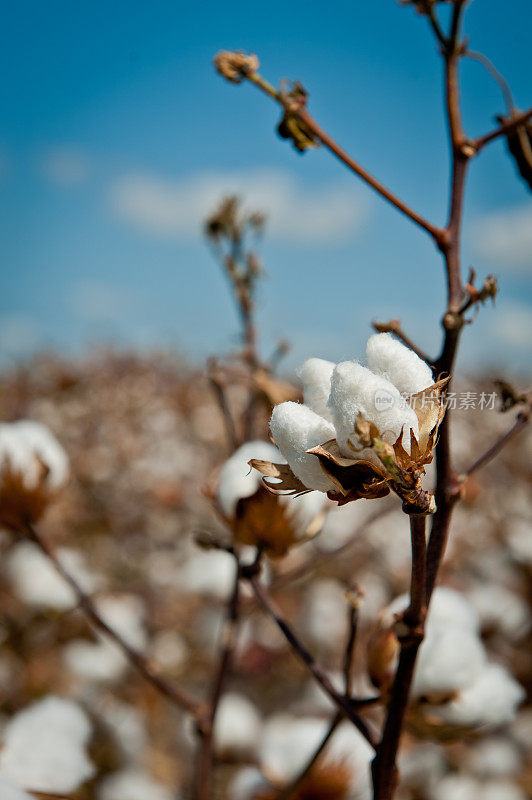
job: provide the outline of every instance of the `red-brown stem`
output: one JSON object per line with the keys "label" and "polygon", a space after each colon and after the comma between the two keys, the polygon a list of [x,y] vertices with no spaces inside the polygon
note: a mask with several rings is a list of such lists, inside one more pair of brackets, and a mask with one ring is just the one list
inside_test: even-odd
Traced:
{"label": "red-brown stem", "polygon": [[298,657],[308,668],[316,680],[337,706],[353,723],[371,745],[375,747],[376,739],[370,728],[354,709],[357,705],[346,696],[337,691],[331,682],[327,674],[295,634],[282,616],[279,610],[268,594],[256,575],[250,575],[249,580],[255,594],[261,604],[277,625]]}
{"label": "red-brown stem", "polygon": [[118,645],[131,665],[160,693],[175,705],[197,717],[199,713],[199,704],[181,690],[171,685],[153,670],[145,656],[128,645],[102,618],[92,600],[81,588],[75,579],[59,560],[53,550],[30,523],[26,523],[22,532],[26,538],[33,542],[47,558],[59,574],[72,589],[77,599],[78,605],[93,624],[98,629]]}
{"label": "red-brown stem", "polygon": [[471,141],[471,145],[477,153],[485,146],[485,145],[498,138],[514,131],[521,125],[532,117],[532,108],[529,109],[514,116],[510,119],[503,123],[492,131]]}
{"label": "red-brown stem", "polygon": [[378,746],[372,765],[374,800],[392,800],[398,781],[396,761],[418,651],[423,638],[423,630],[426,611],[425,600],[426,556],[425,515],[410,515],[412,555],[412,567],[410,593],[410,603],[398,625],[398,637],[400,644],[400,655],[388,705],[381,741]]}
{"label": "red-brown stem", "polygon": [[529,406],[527,409],[520,411],[512,428],[498,440],[466,470],[461,477],[468,477],[477,470],[483,467],[499,454],[509,441],[515,437],[530,421],[531,410]]}
{"label": "red-brown stem", "polygon": [[207,711],[205,720],[198,722],[199,746],[197,772],[197,783],[196,796],[197,800],[208,800],[211,796],[211,787],[213,768],[213,737],[216,714],[231,667],[232,660],[237,630],[240,606],[240,566],[237,559],[235,569],[236,569],[232,592],[228,603],[227,614],[222,636],[223,640],[218,667],[213,684],[211,698]]}

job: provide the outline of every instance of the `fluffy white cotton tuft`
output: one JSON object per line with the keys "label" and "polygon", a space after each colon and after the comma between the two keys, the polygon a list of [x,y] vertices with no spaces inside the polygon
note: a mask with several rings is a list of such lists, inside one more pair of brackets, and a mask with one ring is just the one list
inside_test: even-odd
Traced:
{"label": "fluffy white cotton tuft", "polygon": [[214,728],[214,738],[217,751],[227,753],[242,755],[254,755],[257,749],[261,728],[261,717],[253,704],[244,695],[237,693],[227,693],[221,699],[216,716]]}
{"label": "fluffy white cotton tuft", "polygon": [[327,720],[311,717],[297,718],[287,714],[278,714],[268,720],[263,729],[263,734],[259,752],[259,759],[261,770],[268,779],[282,784],[291,780],[299,773],[319,744],[327,730]]}
{"label": "fluffy white cotton tuft", "polygon": [[466,597],[459,592],[445,586],[435,588],[431,601],[427,621],[428,628],[457,628],[474,633],[478,633],[480,626],[478,615],[473,607]]}
{"label": "fluffy white cotton tuft", "polygon": [[[67,610],[77,605],[77,600],[72,589],[57,572],[51,563],[33,543],[21,542],[13,547],[6,558],[6,567],[9,578],[18,597],[25,602],[38,608],[52,608],[60,610]],[[75,578],[81,587],[88,593],[94,591],[99,581],[96,577],[90,574],[80,553],[68,548],[59,548],[57,552],[58,559]]]}
{"label": "fluffy white cotton tuft", "polygon": [[384,378],[376,375],[356,361],[346,361],[337,365],[332,374],[329,403],[339,448],[346,457],[353,457],[354,453],[348,444],[348,438],[353,433],[355,418],[360,412],[367,419],[375,423],[383,438],[390,443],[394,442],[400,434],[403,426],[405,430],[404,445],[409,448],[409,439],[408,430],[412,429],[418,438],[419,427],[417,418],[413,409],[407,405],[396,387]]}
{"label": "fluffy white cotton tuft", "polygon": [[440,628],[432,629],[429,624],[427,634],[421,646],[418,658],[412,691],[414,696],[437,694],[445,695],[468,688],[480,673],[485,663],[485,651],[481,641],[475,634],[456,628]]}
{"label": "fluffy white cotton tuft", "polygon": [[[49,489],[54,490],[60,487],[67,481],[69,473],[68,459],[65,452],[48,428],[37,422],[24,420],[12,423],[0,423],[0,467],[21,474],[25,488],[29,490],[36,489],[42,480]],[[43,463],[46,468],[46,473],[43,478]]]}
{"label": "fluffy white cotton tuft", "polygon": [[4,779],[0,776],[0,797],[3,800],[35,800],[34,795],[30,795],[11,782]]}
{"label": "fluffy white cotton tuft", "polygon": [[261,484],[261,476],[259,472],[251,468],[248,463],[251,458],[283,464],[284,460],[276,447],[269,442],[258,440],[247,442],[236,450],[229,459],[224,462],[219,474],[217,499],[222,512],[230,518],[234,515],[237,503],[242,498],[249,497],[255,493]]}
{"label": "fluffy white cotton tuft", "polygon": [[292,471],[308,488],[326,492],[335,488],[333,484],[323,471],[316,456],[304,452],[335,437],[335,431],[333,425],[305,406],[294,402],[285,402],[274,407],[270,423],[270,429],[274,440],[283,455],[286,459]]}
{"label": "fluffy white cotton tuft", "polygon": [[86,748],[91,735],[91,726],[84,712],[71,701],[53,696],[49,696],[19,713],[8,722],[3,733],[3,746],[0,752],[0,776],[23,788],[61,794],[67,794],[73,792],[94,774],[94,768],[87,755]]}
{"label": "fluffy white cotton tuft", "polygon": [[374,372],[392,383],[401,393],[414,394],[432,385],[434,381],[430,367],[411,350],[395,338],[389,333],[379,333],[370,337],[367,343],[366,351],[368,366]]}
{"label": "fluffy white cotton tuft", "polygon": [[504,667],[497,664],[486,664],[474,682],[460,693],[456,699],[440,707],[438,712],[444,722],[455,725],[461,725],[485,728],[492,728],[510,722],[514,717],[518,706],[524,698],[525,694],[524,690],[507,671]]}
{"label": "fluffy white cotton tuft", "polygon": [[135,768],[129,768],[105,777],[98,791],[98,800],[149,800],[172,800],[175,796],[173,791],[153,779],[146,773]]}
{"label": "fluffy white cotton tuft", "polygon": [[332,362],[317,358],[310,358],[299,369],[298,373],[303,385],[303,396],[304,404],[313,411],[329,421],[332,421],[330,411],[327,405],[331,386],[331,379],[335,364]]}

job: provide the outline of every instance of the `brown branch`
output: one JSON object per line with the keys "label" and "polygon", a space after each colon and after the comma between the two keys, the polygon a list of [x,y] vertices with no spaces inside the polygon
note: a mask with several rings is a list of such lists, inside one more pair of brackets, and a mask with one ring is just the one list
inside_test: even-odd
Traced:
{"label": "brown branch", "polygon": [[131,665],[160,693],[175,705],[197,717],[199,713],[199,704],[181,690],[171,685],[153,670],[145,656],[130,646],[103,620],[91,598],[82,590],[76,580],[62,564],[48,544],[31,524],[27,523],[24,530],[20,532],[36,545],[52,564],[58,573],[72,589],[77,599],[78,605],[94,625],[99,630],[118,645]]}
{"label": "brown branch", "polygon": [[471,146],[477,153],[486,145],[492,141],[500,137],[511,133],[532,117],[532,107],[527,110],[516,115],[506,121],[490,132],[470,142]]}
{"label": "brown branch", "polygon": [[373,321],[372,326],[377,332],[384,333],[388,332],[392,333],[410,349],[414,352],[424,361],[429,365],[433,363],[433,360],[410,339],[403,330],[399,319],[393,319],[387,322],[383,322]]}
{"label": "brown branch", "polygon": [[396,759],[405,718],[418,650],[423,638],[423,630],[425,614],[426,543],[425,534],[425,517],[421,515],[410,515],[412,554],[412,566],[410,596],[410,603],[401,620],[397,625],[397,633],[400,644],[400,656],[392,688],[382,735],[372,766],[374,793],[374,800],[391,800],[396,789],[398,778]]}
{"label": "brown branch", "polygon": [[337,706],[349,718],[370,744],[374,747],[376,742],[375,736],[365,722],[355,711],[356,703],[336,690],[325,671],[317,662],[305,646],[298,638],[284,619],[275,604],[271,599],[255,573],[248,578],[255,594],[261,604],[277,625],[298,657],[308,668],[316,680]]}
{"label": "brown branch", "polygon": [[240,606],[240,566],[237,558],[236,563],[235,577],[231,594],[228,605],[226,619],[223,631],[222,647],[218,667],[213,684],[211,698],[205,720],[200,722],[197,728],[200,739],[200,745],[198,755],[196,800],[209,800],[211,793],[211,785],[213,765],[213,740],[215,719],[220,700],[230,671],[236,638]]}
{"label": "brown branch", "polygon": [[459,478],[464,480],[476,471],[483,467],[499,454],[509,441],[515,437],[530,421],[531,410],[530,405],[527,409],[520,411],[512,428],[499,439],[466,470]]}
{"label": "brown branch", "polygon": [[279,92],[256,72],[250,72],[243,76],[282,105],[289,114],[297,117],[328,150],[378,194],[412,221],[427,232],[438,242],[441,238],[443,231],[433,224],[405,203],[342,149],[313,118],[304,106],[288,102],[284,99],[283,94]]}
{"label": "brown branch", "polygon": [[224,383],[214,371],[216,364],[215,360],[211,359],[208,364],[208,378],[214,392],[223,416],[227,438],[231,451],[234,451],[238,446],[238,439],[233,418],[227,402]]}

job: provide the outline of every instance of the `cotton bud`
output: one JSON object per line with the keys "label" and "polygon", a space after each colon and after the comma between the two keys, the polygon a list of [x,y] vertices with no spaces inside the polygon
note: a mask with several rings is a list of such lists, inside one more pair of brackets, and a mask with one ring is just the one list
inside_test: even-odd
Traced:
{"label": "cotton bud", "polygon": [[317,358],[311,358],[306,361],[299,370],[299,376],[303,385],[303,399],[305,405],[328,421],[332,422],[330,410],[327,406],[331,388],[331,379],[335,364],[332,362]]}
{"label": "cotton bud", "polygon": [[39,423],[28,421],[21,421],[13,423],[0,423],[0,522],[10,527],[19,527],[28,522],[34,522],[41,516],[48,504],[67,481],[69,472],[68,459],[63,449],[48,429]]}
{"label": "cotton bud", "polygon": [[326,492],[335,488],[333,483],[324,473],[318,460],[312,455],[308,455],[305,451],[334,437],[335,431],[333,425],[305,406],[294,402],[285,402],[274,407],[270,423],[270,428],[273,438],[294,474],[307,488]]}
{"label": "cotton bud", "polygon": [[336,432],[336,437],[341,453],[347,457],[353,457],[354,450],[347,441],[352,437],[355,419],[359,415],[374,423],[385,441],[393,444],[400,435],[403,427],[407,430],[412,429],[417,437],[419,433],[418,421],[414,410],[407,405],[396,387],[384,378],[376,375],[356,361],[339,363],[333,371],[329,404]]}
{"label": "cotton bud", "polygon": [[368,365],[373,372],[389,381],[402,393],[406,395],[414,394],[427,388],[433,384],[433,376],[429,365],[425,362],[415,353],[400,342],[389,333],[377,333],[368,340],[366,348],[366,353]]}

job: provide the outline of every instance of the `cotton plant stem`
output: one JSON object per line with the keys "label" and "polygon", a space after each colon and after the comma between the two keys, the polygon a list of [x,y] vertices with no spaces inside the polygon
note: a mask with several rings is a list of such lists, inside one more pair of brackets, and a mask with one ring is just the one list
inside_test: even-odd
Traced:
{"label": "cotton plant stem", "polygon": [[440,238],[442,233],[440,229],[410,207],[343,150],[314,119],[303,106],[292,103],[287,104],[282,94],[256,72],[251,72],[246,75],[247,79],[282,105],[287,111],[300,119],[310,130],[317,139],[346,166],[383,198],[413,222],[432,236],[437,242]]}
{"label": "cotton plant stem", "polygon": [[512,440],[530,421],[531,411],[530,406],[525,410],[520,411],[513,426],[484,453],[466,470],[460,478],[467,478],[479,469],[483,467],[496,457],[501,452],[508,442]]}
{"label": "cotton plant stem", "polygon": [[95,627],[118,645],[131,665],[162,695],[175,705],[197,718],[200,711],[199,704],[180,689],[172,685],[155,672],[144,655],[133,648],[113,629],[108,625],[100,615],[93,601],[81,588],[76,580],[59,560],[53,550],[32,524],[27,523],[21,533],[38,547],[54,567],[57,572],[72,589],[76,597],[78,605]]}
{"label": "cotton plant stem", "polygon": [[471,146],[477,153],[489,143],[501,137],[513,132],[527,121],[532,118],[532,107],[518,114],[517,114],[488,133],[471,141]]}
{"label": "cotton plant stem", "polygon": [[355,710],[356,702],[352,702],[349,698],[336,690],[326,672],[317,662],[305,646],[298,638],[286,621],[258,578],[257,574],[249,576],[249,581],[256,596],[260,603],[269,615],[275,622],[299,659],[305,664],[316,680],[337,706],[353,723],[371,745],[375,747],[377,738],[366,723]]}
{"label": "cotton plant stem", "polygon": [[223,631],[223,638],[218,667],[213,683],[211,698],[206,715],[205,721],[198,724],[199,745],[197,771],[196,794],[196,800],[208,800],[211,796],[211,788],[213,773],[213,737],[215,720],[218,708],[231,668],[240,611],[240,566],[237,558],[233,586],[227,609],[227,614]]}
{"label": "cotton plant stem", "polygon": [[392,800],[397,786],[398,776],[396,760],[410,693],[418,651],[423,638],[423,630],[426,611],[425,600],[426,558],[425,516],[412,514],[410,518],[412,554],[412,565],[410,595],[410,603],[401,621],[397,623],[397,633],[400,645],[399,661],[392,687],[382,734],[372,765],[374,800]]}

